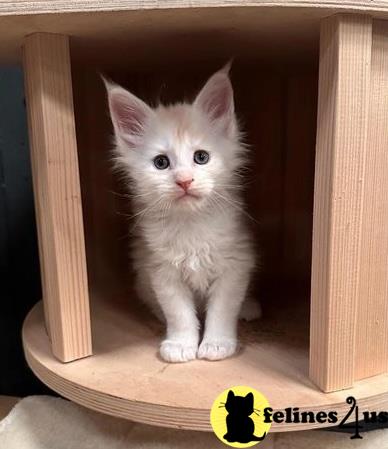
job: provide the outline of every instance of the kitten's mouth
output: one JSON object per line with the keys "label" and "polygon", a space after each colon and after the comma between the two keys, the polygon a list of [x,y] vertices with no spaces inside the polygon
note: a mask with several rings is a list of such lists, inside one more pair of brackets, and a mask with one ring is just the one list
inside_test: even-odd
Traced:
{"label": "kitten's mouth", "polygon": [[200,196],[198,194],[191,192],[183,192],[179,197],[178,195],[177,200],[183,200],[196,199],[200,199]]}

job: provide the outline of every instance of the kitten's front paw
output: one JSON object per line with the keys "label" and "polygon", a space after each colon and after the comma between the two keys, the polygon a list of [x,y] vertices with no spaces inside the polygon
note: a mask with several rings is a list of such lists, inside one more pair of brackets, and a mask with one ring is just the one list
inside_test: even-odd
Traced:
{"label": "kitten's front paw", "polygon": [[197,355],[198,359],[217,360],[224,359],[231,356],[236,352],[238,348],[238,344],[237,340],[233,339],[220,339],[218,340],[203,340],[199,347]]}
{"label": "kitten's front paw", "polygon": [[160,355],[165,361],[173,363],[185,362],[196,359],[197,345],[183,341],[164,340],[161,344],[160,349]]}

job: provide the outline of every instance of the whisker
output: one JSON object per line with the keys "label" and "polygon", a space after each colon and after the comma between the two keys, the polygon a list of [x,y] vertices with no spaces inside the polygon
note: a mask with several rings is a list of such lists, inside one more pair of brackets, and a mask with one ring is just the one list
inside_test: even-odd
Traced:
{"label": "whisker", "polygon": [[221,203],[220,203],[216,197],[211,197],[209,198],[210,202],[210,205],[215,207],[220,213],[224,214],[225,212],[225,208],[223,208]]}
{"label": "whisker", "polygon": [[229,198],[229,199],[222,195],[218,192],[215,190],[214,192],[217,196],[240,212],[245,215],[254,222],[259,225],[260,225],[260,223],[246,211],[240,206],[243,206],[243,203],[238,202]]}
{"label": "whisker", "polygon": [[158,206],[163,199],[164,198],[160,198],[156,201],[150,206],[142,210],[134,215],[139,217],[136,221],[134,225],[131,229],[131,233],[135,232],[134,231],[140,223],[143,218],[149,213],[157,206]]}

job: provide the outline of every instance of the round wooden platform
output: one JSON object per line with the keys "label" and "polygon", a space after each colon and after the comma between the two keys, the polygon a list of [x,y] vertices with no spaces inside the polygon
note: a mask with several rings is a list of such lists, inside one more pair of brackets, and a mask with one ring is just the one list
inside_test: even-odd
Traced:
{"label": "round wooden platform", "polygon": [[[350,395],[355,396],[363,410],[384,410],[388,409],[388,374],[358,382],[354,389],[328,394],[321,393],[308,379],[308,337],[307,326],[296,324],[301,321],[294,318],[301,313],[288,311],[283,318],[269,316],[265,321],[242,325],[240,333],[244,348],[237,357],[218,362],[196,361],[184,364],[168,364],[158,358],[157,351],[163,329],[159,322],[145,318],[142,314],[112,300],[103,302],[93,301],[93,342],[94,356],[67,364],[57,361],[51,354],[49,341],[45,329],[41,304],[36,305],[25,321],[23,332],[24,347],[27,360],[34,373],[46,384],[54,390],[73,401],[100,412],[154,425],[209,431],[209,410],[216,396],[226,388],[237,385],[246,385],[257,389],[265,395],[274,409],[283,409],[287,407],[299,407],[301,411],[337,410],[341,416],[349,409],[344,400]],[[315,424],[273,424],[272,431],[302,430],[321,426]]]}

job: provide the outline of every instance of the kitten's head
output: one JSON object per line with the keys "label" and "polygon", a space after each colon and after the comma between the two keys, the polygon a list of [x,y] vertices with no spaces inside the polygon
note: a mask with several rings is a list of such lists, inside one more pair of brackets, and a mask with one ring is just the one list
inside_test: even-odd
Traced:
{"label": "kitten's head", "polygon": [[253,393],[249,393],[245,396],[236,396],[231,389],[228,393],[227,400],[225,404],[225,407],[229,414],[235,414],[239,416],[250,416],[254,411],[254,398]]}
{"label": "kitten's head", "polygon": [[133,183],[138,200],[155,209],[183,209],[197,210],[207,204],[222,202],[222,198],[229,189],[236,187],[233,175],[240,166],[243,159],[243,148],[240,144],[237,124],[235,115],[232,85],[228,76],[229,66],[213,74],[201,90],[192,104],[177,104],[169,106],[159,106],[153,109],[141,100],[120,86],[106,82],[111,118],[114,126],[116,145],[116,158],[119,165],[129,176]]}

